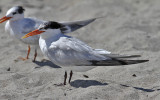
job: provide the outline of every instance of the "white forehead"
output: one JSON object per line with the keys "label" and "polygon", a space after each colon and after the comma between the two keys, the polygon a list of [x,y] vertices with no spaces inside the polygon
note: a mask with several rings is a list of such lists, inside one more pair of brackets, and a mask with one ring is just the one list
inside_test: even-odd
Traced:
{"label": "white forehead", "polygon": [[11,8],[7,11],[6,15],[8,15],[12,13],[17,11],[18,8],[17,7],[13,7]]}
{"label": "white forehead", "polygon": [[39,28],[38,26],[39,29],[45,27],[46,25],[45,26],[46,21],[43,22],[45,23],[40,24]]}
{"label": "white forehead", "polygon": [[41,25],[37,28],[43,28],[44,26],[44,24],[39,24]]}

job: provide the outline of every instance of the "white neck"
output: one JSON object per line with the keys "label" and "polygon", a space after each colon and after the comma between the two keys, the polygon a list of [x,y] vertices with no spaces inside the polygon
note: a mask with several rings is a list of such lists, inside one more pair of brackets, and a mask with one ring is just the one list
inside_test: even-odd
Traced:
{"label": "white neck", "polygon": [[55,30],[51,29],[47,29],[49,30],[45,30],[47,31],[45,32],[40,35],[42,39],[43,37],[44,40],[48,40],[50,38],[57,37],[55,36],[61,35],[61,31],[58,29],[53,29]]}

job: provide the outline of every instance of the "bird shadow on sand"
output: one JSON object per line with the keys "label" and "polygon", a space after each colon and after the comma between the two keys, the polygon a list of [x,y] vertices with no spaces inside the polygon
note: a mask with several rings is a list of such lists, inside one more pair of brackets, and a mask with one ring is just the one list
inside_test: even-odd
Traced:
{"label": "bird shadow on sand", "polygon": [[[107,83],[102,83],[98,81],[94,80],[77,80],[73,81],[69,84],[72,86],[76,88],[82,87],[80,88],[86,88],[92,86],[101,86],[110,85]],[[121,86],[126,87],[130,87],[135,89],[138,90],[145,92],[149,92],[160,91],[160,89],[150,89],[139,87],[135,87],[127,85],[120,84]]]}
{"label": "bird shadow on sand", "polygon": [[108,83],[102,83],[98,81],[94,80],[76,80],[74,81],[73,81],[69,84],[72,86],[76,88],[83,87],[81,88],[86,88],[92,86],[99,86],[97,85],[101,86],[108,85]]}
{"label": "bird shadow on sand", "polygon": [[131,87],[137,90],[140,90],[146,92],[150,92],[159,91],[159,89],[148,89],[140,87],[134,87],[126,85],[120,84],[121,86],[126,87]]}
{"label": "bird shadow on sand", "polygon": [[46,60],[38,61],[37,61],[32,62],[36,64],[40,67],[34,67],[36,68],[40,68],[44,66],[48,66],[54,68],[62,68],[54,64],[50,61],[45,59]]}

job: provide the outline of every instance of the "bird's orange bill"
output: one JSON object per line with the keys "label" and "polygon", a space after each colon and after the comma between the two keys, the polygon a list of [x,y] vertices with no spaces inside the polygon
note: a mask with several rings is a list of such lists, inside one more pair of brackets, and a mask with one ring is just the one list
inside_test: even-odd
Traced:
{"label": "bird's orange bill", "polygon": [[0,23],[2,23],[12,18],[13,17],[8,17],[4,16],[4,17],[0,19]]}
{"label": "bird's orange bill", "polygon": [[41,31],[37,29],[29,33],[22,37],[22,39],[32,36],[40,34],[46,31]]}

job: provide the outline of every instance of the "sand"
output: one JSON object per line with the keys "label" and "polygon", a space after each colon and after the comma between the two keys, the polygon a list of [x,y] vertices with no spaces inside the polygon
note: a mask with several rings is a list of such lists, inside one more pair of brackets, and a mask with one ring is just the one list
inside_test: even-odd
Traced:
{"label": "sand", "polygon": [[[91,24],[68,35],[71,35],[85,42],[92,47],[105,49],[114,53],[127,54],[139,54],[143,56],[137,59],[149,59],[150,61],[146,63],[126,66],[100,66],[86,72],[74,72],[74,74],[71,83],[64,86],[59,86],[55,85],[63,82],[63,80],[65,69],[56,66],[48,60],[42,62],[42,59],[46,59],[39,49],[37,60],[34,64],[32,61],[33,57],[33,48],[30,55],[30,59],[26,61],[16,60],[20,56],[26,56],[27,49],[27,45],[26,45],[14,40],[4,29],[5,23],[0,24],[0,95],[0,100],[160,100],[160,60],[159,62],[160,54],[160,0],[0,0],[0,17],[3,17],[8,9],[14,6],[19,5],[24,6],[25,10],[25,17],[36,17],[44,20],[65,21],[70,21],[87,19],[95,17],[105,16],[105,17],[97,20]],[[82,76],[87,74],[88,78]]]}

